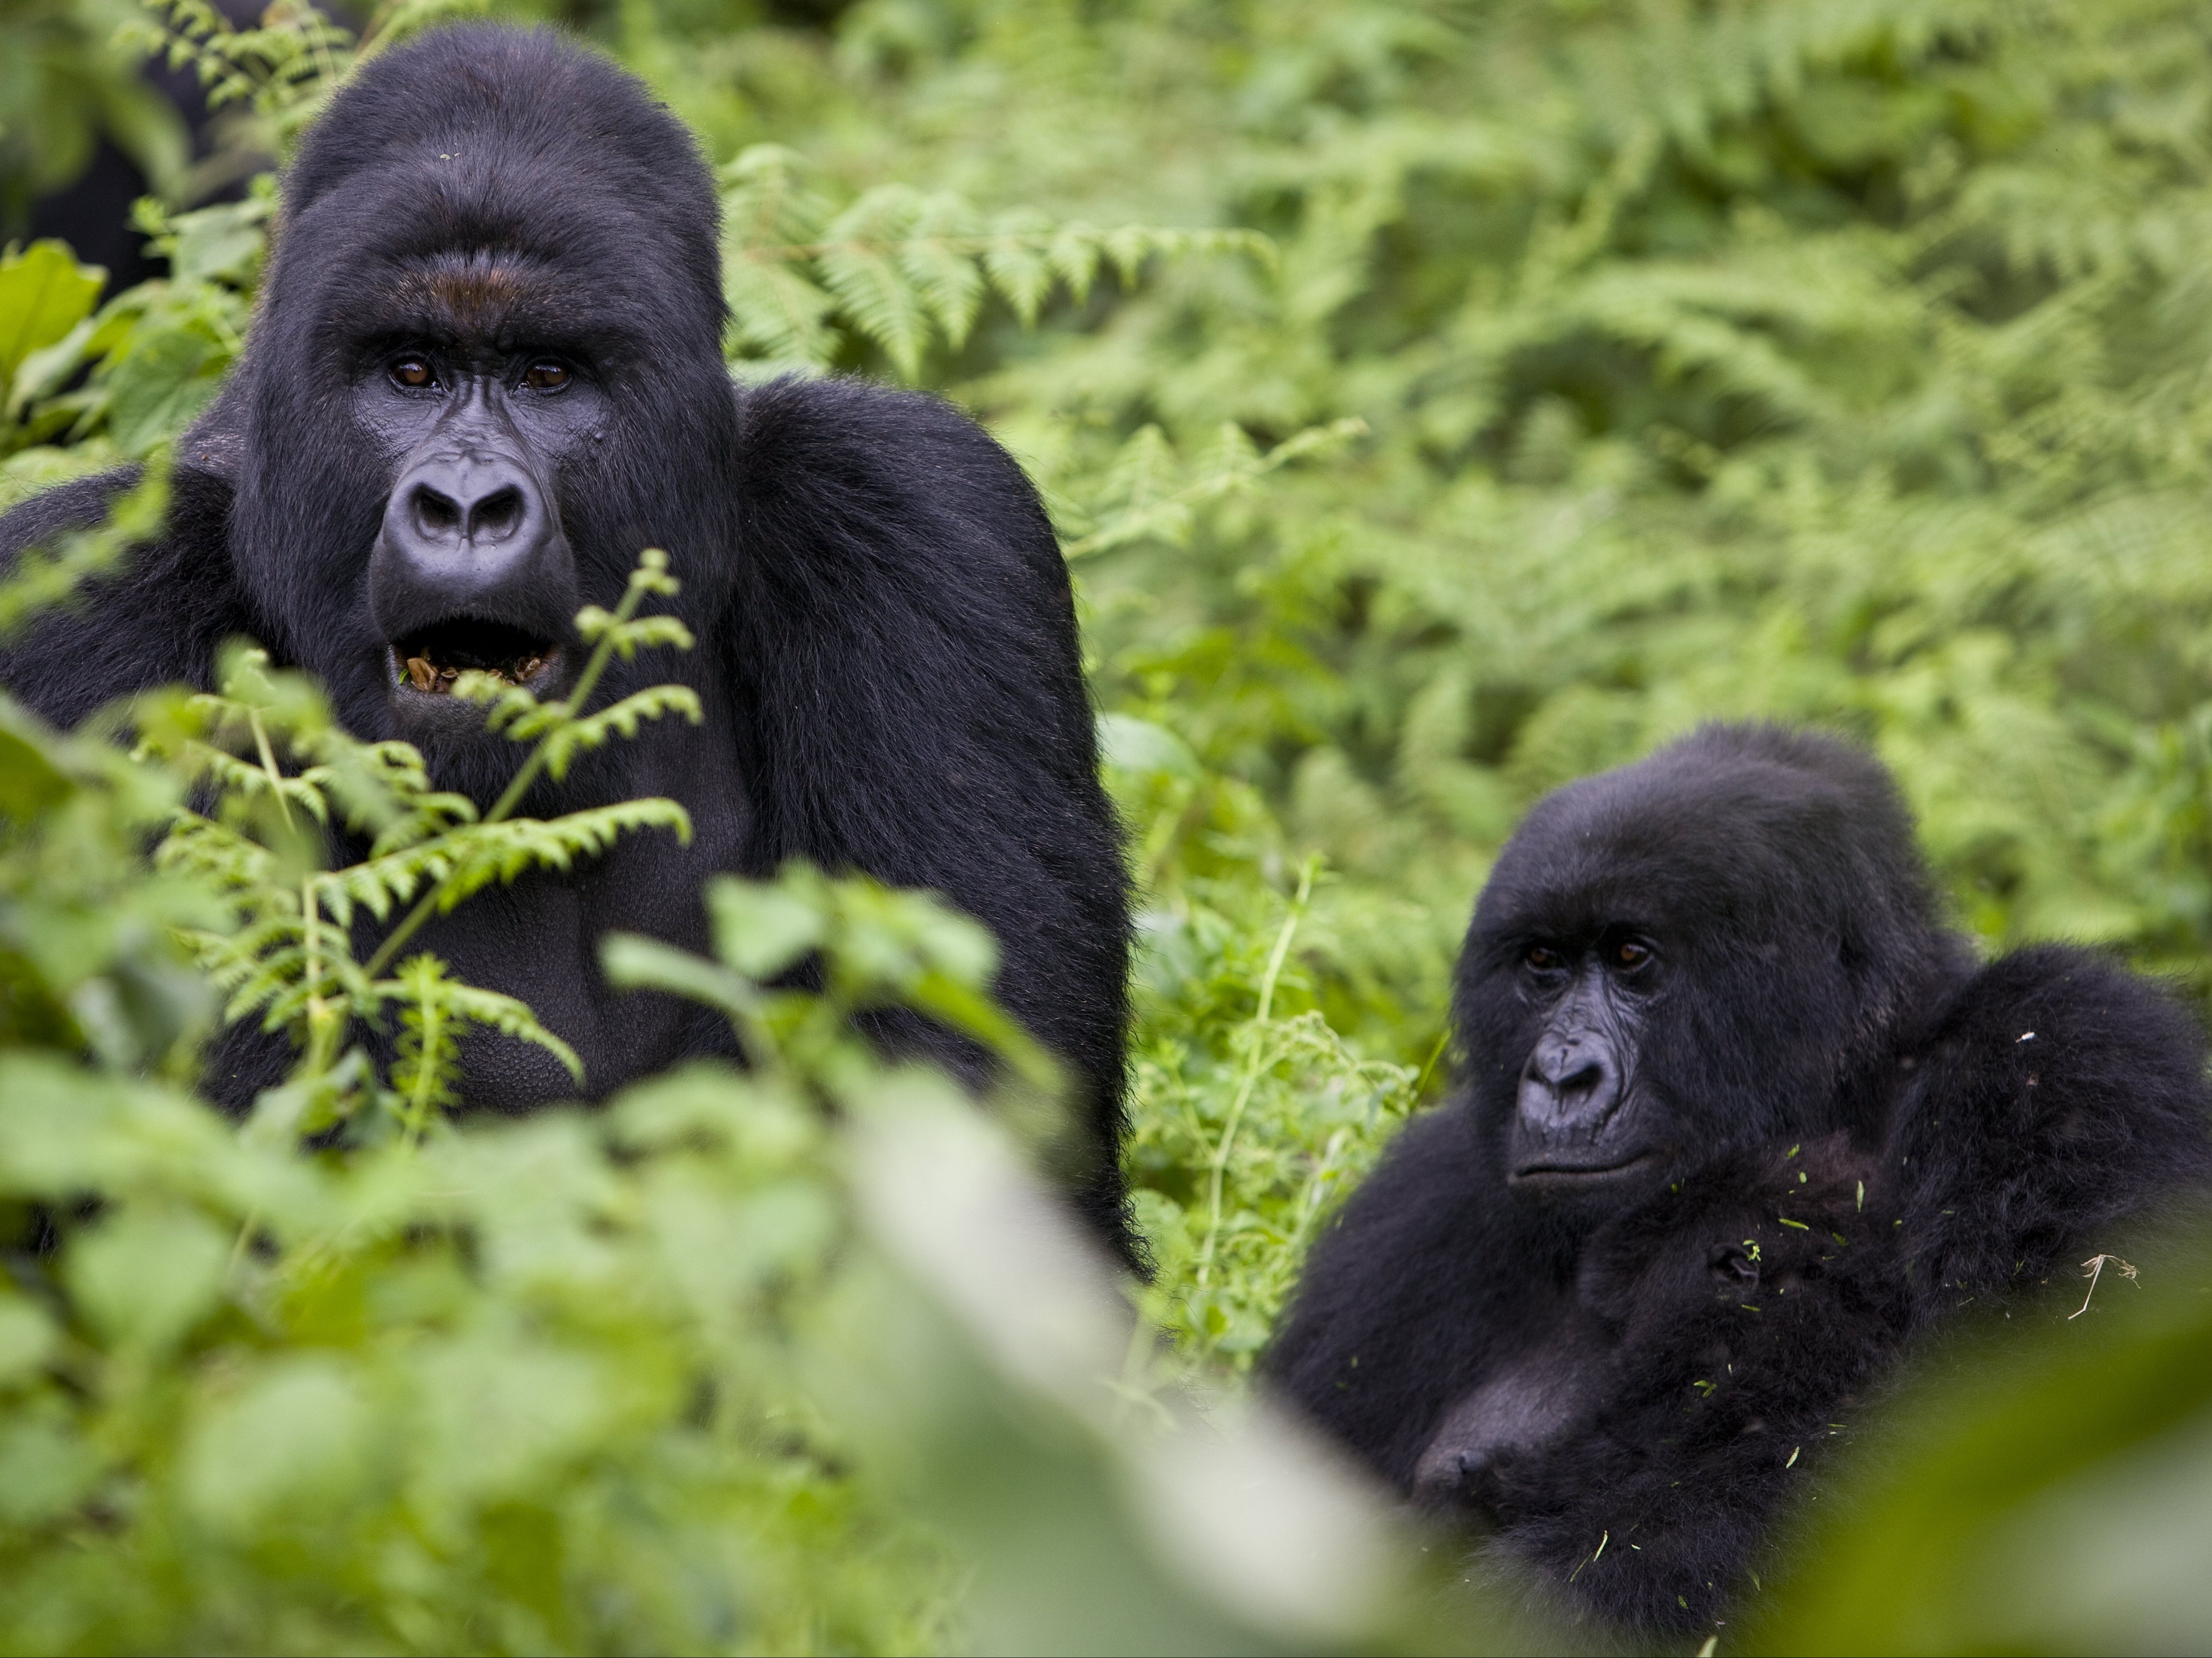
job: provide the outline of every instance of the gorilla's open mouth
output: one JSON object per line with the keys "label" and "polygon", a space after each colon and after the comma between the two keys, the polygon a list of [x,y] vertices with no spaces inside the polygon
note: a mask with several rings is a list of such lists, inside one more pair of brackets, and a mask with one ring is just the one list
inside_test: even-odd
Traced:
{"label": "gorilla's open mouth", "polygon": [[548,677],[562,654],[558,644],[510,625],[468,618],[458,618],[437,623],[393,643],[391,647],[396,685],[428,695],[448,695],[460,673],[473,670],[516,685],[530,685]]}
{"label": "gorilla's open mouth", "polygon": [[1659,1153],[1644,1150],[1622,1159],[1603,1163],[1578,1162],[1559,1157],[1548,1157],[1519,1165],[1513,1169],[1510,1178],[1513,1184],[1547,1187],[1566,1187],[1585,1184],[1595,1184],[1635,1173],[1656,1162]]}

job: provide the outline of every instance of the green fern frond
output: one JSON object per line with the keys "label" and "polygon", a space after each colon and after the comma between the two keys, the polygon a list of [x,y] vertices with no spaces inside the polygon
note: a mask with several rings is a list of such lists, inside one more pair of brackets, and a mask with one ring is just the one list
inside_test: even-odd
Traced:
{"label": "green fern frond", "polygon": [[603,746],[611,737],[634,738],[641,721],[678,714],[694,726],[702,723],[704,714],[696,693],[688,687],[664,684],[632,694],[597,714],[577,720],[550,733],[545,740],[546,770],[556,780],[561,780],[578,754]]}
{"label": "green fern frond", "polygon": [[450,1109],[461,1103],[460,1039],[466,1026],[478,1026],[536,1045],[557,1059],[580,1084],[584,1078],[580,1060],[571,1047],[543,1026],[526,1005],[514,998],[471,987],[453,979],[445,963],[424,951],[404,962],[392,977],[374,985],[373,994],[400,1006],[400,1024],[392,1073],[393,1104],[404,1134],[417,1141]]}
{"label": "green fern frond", "polygon": [[1073,560],[1150,538],[1180,545],[1190,536],[1196,507],[1250,489],[1261,478],[1299,460],[1346,445],[1368,431],[1364,420],[1348,418],[1302,430],[1261,454],[1238,427],[1224,429],[1194,477],[1171,490],[1165,487],[1181,473],[1171,448],[1156,426],[1141,428],[1130,438],[1108,473],[1101,494],[1106,523],[1063,545],[1064,556]]}
{"label": "green fern frond", "polygon": [[733,360],[757,373],[789,366],[818,373],[833,362],[845,333],[856,334],[881,349],[903,379],[916,380],[933,343],[957,349],[970,338],[987,295],[998,295],[1024,327],[1033,325],[1054,287],[1062,285],[1079,303],[1087,297],[1103,263],[1133,284],[1149,259],[1231,252],[1272,261],[1274,244],[1255,231],[1056,223],[1035,210],[1013,210],[988,218],[957,192],[921,192],[902,184],[878,185],[837,211],[804,183],[804,161],[787,149],[766,145],[746,150],[725,172],[725,295],[732,311],[727,344]]}
{"label": "green fern frond", "polygon": [[64,532],[52,544],[33,544],[18,554],[0,585],[0,642],[10,639],[34,618],[64,601],[83,584],[113,569],[136,549],[161,535],[168,511],[171,456],[166,445],[149,454],[138,481],[114,499],[105,520],[94,527]]}

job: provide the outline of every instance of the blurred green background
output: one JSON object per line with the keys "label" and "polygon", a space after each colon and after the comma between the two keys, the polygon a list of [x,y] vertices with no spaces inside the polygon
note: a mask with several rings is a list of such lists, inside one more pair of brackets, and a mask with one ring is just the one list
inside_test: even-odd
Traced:
{"label": "blurred green background", "polygon": [[[1802,720],[1857,736],[1896,768],[1960,923],[1991,950],[2048,937],[2106,944],[2206,1004],[2212,965],[2212,5],[2171,0],[1489,0],[580,1],[495,9],[580,31],[647,78],[723,169],[733,373],[856,372],[941,391],[988,423],[1043,488],[1077,574],[1091,671],[1145,902],[1133,1175],[1162,1273],[1142,1310],[1170,1333],[1176,1388],[1233,1402],[1315,1227],[1406,1113],[1443,1085],[1447,972],[1474,890],[1521,811],[1542,792],[1717,717]],[[161,448],[210,398],[246,331],[276,158],[352,52],[474,7],[417,0],[377,13],[138,11],[118,0],[0,0],[0,234],[26,243],[0,270],[0,499]],[[1933,1359],[1874,1450],[1763,1622],[1718,1637],[1807,1650],[2190,1649],[2212,1639],[2212,1264],[2170,1240],[2075,1321],[2060,1307]],[[135,1625],[41,1624],[0,1589],[7,1644],[901,1647],[995,1640],[959,1610],[1020,1527],[862,1558],[834,1526],[816,1551],[874,1594],[780,1578],[776,1616],[592,1611],[589,1578],[548,1612],[484,1552],[428,1547],[437,1617],[396,1614],[406,1572],[317,1599],[314,1551],[397,1546],[354,1534],[241,1567],[219,1617],[179,1586]],[[1270,1635],[1316,1643],[1515,1639],[1488,1600]],[[25,1560],[88,1545],[82,1501],[12,1524]],[[116,228],[105,252],[28,241],[92,204]],[[808,1515],[858,1477],[834,1455],[788,1476]],[[1024,1640],[1098,1637],[1060,1588]],[[978,1490],[1046,1491],[1052,1472],[976,1459]],[[288,1625],[245,1613],[280,1580],[312,1610]],[[185,38],[226,95],[209,119],[193,61],[142,62]],[[109,1461],[159,1485],[161,1436]],[[589,1477],[573,1459],[544,1477],[566,1503]],[[1200,1626],[1170,1623],[1126,1636],[1170,1649]],[[179,1376],[234,1350],[203,1333]]]}

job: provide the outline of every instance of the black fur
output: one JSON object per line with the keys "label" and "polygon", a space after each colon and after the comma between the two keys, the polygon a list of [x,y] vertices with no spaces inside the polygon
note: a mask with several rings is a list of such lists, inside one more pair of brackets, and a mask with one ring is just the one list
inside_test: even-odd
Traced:
{"label": "black fur", "polygon": [[[942,892],[997,935],[1002,999],[1071,1068],[1091,1139],[1079,1201],[1113,1244],[1133,1259],[1116,1161],[1123,1121],[1127,891],[1115,823],[1102,789],[1066,573],[1036,495],[1008,456],[941,401],[834,380],[735,390],[724,368],[717,197],[686,131],[626,73],[550,33],[471,24],[438,32],[373,60],[336,99],[292,166],[253,336],[225,394],[181,446],[167,536],[9,653],[3,677],[21,699],[62,725],[128,690],[178,680],[206,685],[221,642],[243,634],[322,678],[350,731],[417,740],[441,783],[486,799],[513,774],[514,746],[452,726],[407,728],[367,575],[404,446],[361,411],[392,397],[385,366],[395,347],[419,339],[474,362],[549,349],[580,367],[568,446],[540,456],[582,600],[611,606],[642,547],[668,549],[697,649],[617,667],[605,695],[673,677],[699,691],[704,726],[664,722],[538,792],[538,813],[657,793],[684,802],[697,830],[690,847],[635,838],[578,875],[533,874],[480,896],[422,938],[468,979],[522,996],[583,1054],[595,1096],[687,1053],[728,1048],[714,1023],[662,998],[613,996],[598,974],[598,938],[617,926],[701,944],[700,880],[717,869],[764,874],[791,857]],[[565,1076],[529,1048],[488,1036],[465,1056],[471,1102],[520,1110],[570,1090]],[[127,474],[54,490],[0,519],[0,556],[100,515]],[[235,1037],[216,1055],[211,1087],[234,1106],[276,1078],[284,1057],[264,1042]],[[972,1066],[963,1046],[920,1021],[888,1021],[892,1039]]]}
{"label": "black fur", "polygon": [[[2203,1039],[2193,1021],[2155,987],[2083,950],[2039,947],[1980,968],[1943,926],[1902,805],[1879,765],[1843,744],[1766,727],[1711,727],[1637,765],[1572,785],[1540,803],[1502,856],[1475,909],[1454,1001],[1467,1072],[1454,1099],[1410,1125],[1321,1242],[1265,1364],[1276,1386],[1334,1436],[1425,1506],[1481,1532],[1557,1600],[1645,1635],[1686,1633],[1719,1617],[1854,1403],[1918,1333],[1964,1306],[2020,1295],[2212,1169]],[[1649,1153],[1626,1173],[1547,1186],[1522,1151],[1537,1050],[1566,993],[1550,959],[1620,938],[1649,941],[1657,963],[1621,1002],[1623,1145]]]}

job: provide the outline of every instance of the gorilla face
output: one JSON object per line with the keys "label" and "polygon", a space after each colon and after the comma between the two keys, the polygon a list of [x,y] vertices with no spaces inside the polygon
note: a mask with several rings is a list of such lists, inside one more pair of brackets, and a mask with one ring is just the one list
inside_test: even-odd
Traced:
{"label": "gorilla face", "polygon": [[1643,1098],[1638,1057],[1647,1008],[1665,980],[1664,964],[1656,943],[1631,928],[1612,928],[1589,938],[1544,937],[1529,941],[1519,952],[1520,993],[1540,1025],[1518,1078],[1515,1110],[1507,1138],[1507,1176],[1516,1186],[1560,1194],[1633,1182],[1658,1170],[1666,1155],[1654,1132],[1658,1115]]}
{"label": "gorilla face", "polygon": [[548,697],[565,690],[574,672],[570,619],[580,604],[574,554],[562,521],[555,479],[602,416],[604,400],[587,365],[555,347],[506,350],[477,338],[447,343],[412,339],[372,357],[354,387],[355,418],[398,459],[368,571],[369,608],[390,655],[392,709],[400,729],[412,733],[463,728],[482,717],[475,706],[455,702],[448,695],[460,671],[488,671]]}
{"label": "gorilla face", "polygon": [[1895,790],[1874,762],[1832,745],[1755,726],[1708,730],[1644,762],[1566,786],[1539,803],[1502,854],[1478,904],[1462,963],[1454,1014],[1467,1051],[1486,1172],[1517,1201],[1584,1230],[1707,1163],[1772,1138],[1863,1127],[1883,1062],[1959,964],[1956,946],[1941,931]]}

